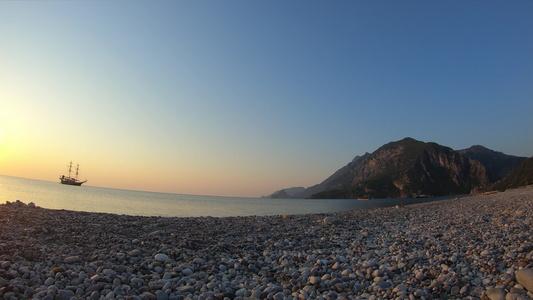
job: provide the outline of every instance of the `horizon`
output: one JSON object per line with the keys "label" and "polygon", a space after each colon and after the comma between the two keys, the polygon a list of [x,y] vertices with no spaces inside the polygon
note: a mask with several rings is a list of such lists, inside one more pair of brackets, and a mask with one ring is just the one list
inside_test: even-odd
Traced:
{"label": "horizon", "polygon": [[426,142],[433,142],[458,150],[477,145],[512,156],[533,157],[533,38],[533,1],[477,2],[362,1],[325,3],[320,1],[268,2],[0,2],[0,66],[0,174],[47,181],[59,180],[70,160],[81,165],[81,178],[94,187],[209,196],[260,197],[291,186],[308,187],[321,182],[356,156],[375,151],[384,144],[409,137]]}
{"label": "horizon", "polygon": [[[123,190],[139,192],[156,193],[170,194],[187,195],[197,196],[218,197],[241,198],[259,198],[266,197],[280,191],[292,188],[308,188],[316,184],[320,184],[330,176],[333,174],[330,174],[319,182],[316,183],[309,186],[298,186],[282,187],[267,194],[254,196],[242,196],[220,195],[214,195],[192,194],[181,193],[171,192],[165,192],[153,190],[139,190],[128,188],[118,188],[109,186],[96,186],[89,184],[84,183],[83,186],[108,189]],[[41,179],[15,176],[4,174],[0,174],[0,175],[14,177],[23,179],[36,180],[54,183],[60,183],[57,181],[53,181],[45,179]],[[480,146],[492,151],[499,152],[504,154],[514,156],[511,154],[504,153],[494,149],[490,149],[482,145],[473,145],[464,149],[453,149],[454,151],[458,151]],[[364,152],[366,153],[356,155],[355,157],[364,155],[368,153],[370,154],[378,150],[379,148],[371,152]],[[398,142],[409,137],[402,138],[404,139],[388,142]],[[420,141],[426,143],[431,143],[431,141]],[[347,165],[346,164],[338,168],[339,169]],[[525,157],[526,158],[533,158],[533,156]],[[446,147],[446,145],[441,145]]]}

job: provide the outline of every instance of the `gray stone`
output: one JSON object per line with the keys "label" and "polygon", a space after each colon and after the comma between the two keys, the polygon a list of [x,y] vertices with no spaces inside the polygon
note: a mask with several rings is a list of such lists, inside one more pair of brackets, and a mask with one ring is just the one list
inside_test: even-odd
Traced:
{"label": "gray stone", "polygon": [[89,286],[85,289],[85,293],[89,293],[92,294],[93,292],[97,292],[103,289],[103,285],[101,284],[96,284],[94,285]]}
{"label": "gray stone", "polygon": [[416,290],[414,294],[417,297],[425,297],[427,294],[425,290],[419,289],[420,290]]}
{"label": "gray stone", "polygon": [[160,253],[156,254],[154,258],[156,259],[154,260],[161,262],[165,262],[168,258],[169,257],[165,254]]}
{"label": "gray stone", "polygon": [[483,288],[481,286],[477,286],[471,289],[473,290],[470,291],[470,295],[474,297],[480,297],[483,292]]}
{"label": "gray stone", "polygon": [[418,279],[419,280],[423,280],[425,277],[424,273],[421,271],[419,272],[417,272],[415,276],[417,280]]}
{"label": "gray stone", "polygon": [[60,290],[59,289],[58,294],[61,298],[62,299],[69,299],[75,295],[73,291],[69,290]]}
{"label": "gray stone", "polygon": [[404,284],[400,284],[394,288],[393,291],[396,292],[406,292],[408,289],[407,288]]}
{"label": "gray stone", "polygon": [[262,293],[259,289],[255,288],[252,291],[251,297],[254,298],[258,299],[261,298]]}
{"label": "gray stone", "polygon": [[144,300],[155,300],[157,299],[155,295],[149,292],[143,292],[139,297]]}
{"label": "gray stone", "polygon": [[390,287],[390,283],[389,283],[385,281],[381,281],[376,283],[380,288],[386,289]]}
{"label": "gray stone", "polygon": [[116,274],[116,272],[114,270],[110,269],[104,269],[103,274],[107,276],[115,276]]}
{"label": "gray stone", "polygon": [[162,291],[157,291],[156,294],[156,299],[159,300],[167,300],[169,299],[169,295]]}
{"label": "gray stone", "polygon": [[193,271],[191,269],[187,268],[186,268],[182,270],[182,274],[186,276],[189,276],[193,274]]}
{"label": "gray stone", "polygon": [[5,280],[4,278],[0,277],[0,287],[3,287],[8,286],[9,282],[10,281]]}
{"label": "gray stone", "polygon": [[49,286],[55,283],[55,282],[54,278],[50,277],[49,277],[45,280],[44,284],[47,286]]}
{"label": "gray stone", "polygon": [[452,286],[450,292],[451,295],[454,296],[458,295],[460,291],[460,288],[457,286]]}

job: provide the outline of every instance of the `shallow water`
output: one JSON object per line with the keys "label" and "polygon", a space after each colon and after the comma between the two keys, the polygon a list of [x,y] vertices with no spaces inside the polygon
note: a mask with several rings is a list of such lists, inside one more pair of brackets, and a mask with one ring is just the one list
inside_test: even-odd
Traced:
{"label": "shallow water", "polygon": [[46,208],[145,216],[190,217],[210,216],[215,217],[228,217],[232,216],[302,214],[335,212],[359,209],[400,205],[438,200],[444,198],[416,199],[374,199],[366,201],[361,201],[354,199],[275,199],[209,196],[162,193],[114,189],[85,186],[80,187],[63,185],[58,182],[51,182],[0,175],[0,203],[19,200],[26,203],[32,202],[41,207]]}

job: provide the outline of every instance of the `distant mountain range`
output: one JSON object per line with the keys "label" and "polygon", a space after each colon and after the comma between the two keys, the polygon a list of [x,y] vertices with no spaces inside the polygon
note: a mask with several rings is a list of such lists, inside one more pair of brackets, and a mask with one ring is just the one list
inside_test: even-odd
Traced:
{"label": "distant mountain range", "polygon": [[[301,187],[283,189],[265,197],[270,198],[354,198],[367,197],[374,198],[436,196],[461,194],[478,193],[496,188],[503,189],[511,186],[517,182],[526,182],[533,183],[533,158],[529,159],[505,154],[478,145],[462,150],[456,150],[434,143],[426,143],[410,138],[406,138],[402,140],[385,144],[374,152],[355,157],[352,161],[319,184],[307,188]],[[515,174],[514,169],[517,173],[520,168],[526,168],[522,173]],[[523,174],[530,175],[532,178],[524,179]],[[515,176],[507,180],[509,174]]]}

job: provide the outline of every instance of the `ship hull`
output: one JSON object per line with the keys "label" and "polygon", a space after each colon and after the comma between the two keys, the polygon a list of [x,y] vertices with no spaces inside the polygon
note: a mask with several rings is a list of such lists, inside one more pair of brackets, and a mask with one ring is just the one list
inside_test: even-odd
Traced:
{"label": "ship hull", "polygon": [[59,178],[61,179],[61,183],[63,184],[77,186],[81,186],[86,181],[81,182],[74,179],[64,178]]}

